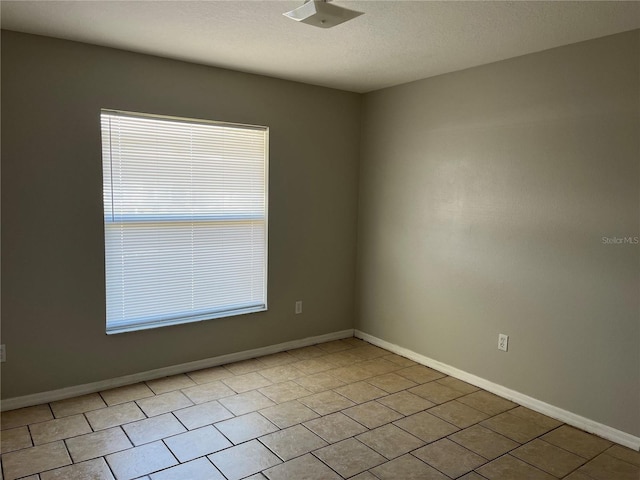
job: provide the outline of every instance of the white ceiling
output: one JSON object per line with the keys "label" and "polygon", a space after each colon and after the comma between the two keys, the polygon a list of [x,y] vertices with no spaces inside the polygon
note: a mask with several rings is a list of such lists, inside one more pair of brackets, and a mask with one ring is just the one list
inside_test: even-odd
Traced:
{"label": "white ceiling", "polygon": [[282,13],[301,5],[303,1],[3,1],[1,5],[1,28],[90,43],[358,92],[365,92],[508,58],[633,29],[640,28],[640,2],[606,1],[469,1],[335,1],[339,5],[364,12],[362,16],[331,29],[321,29],[287,19]]}

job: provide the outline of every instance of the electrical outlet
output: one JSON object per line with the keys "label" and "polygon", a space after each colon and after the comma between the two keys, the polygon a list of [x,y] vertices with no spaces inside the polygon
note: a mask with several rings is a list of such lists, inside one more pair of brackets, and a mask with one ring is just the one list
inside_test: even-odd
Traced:
{"label": "electrical outlet", "polygon": [[300,300],[295,302],[295,314],[301,314],[302,312],[302,301]]}
{"label": "electrical outlet", "polygon": [[498,345],[498,349],[504,351],[508,351],[508,342],[509,336],[504,334],[499,334]]}
{"label": "electrical outlet", "polygon": [[5,362],[6,360],[6,348],[4,344],[3,344],[1,345],[0,346],[0,362]]}

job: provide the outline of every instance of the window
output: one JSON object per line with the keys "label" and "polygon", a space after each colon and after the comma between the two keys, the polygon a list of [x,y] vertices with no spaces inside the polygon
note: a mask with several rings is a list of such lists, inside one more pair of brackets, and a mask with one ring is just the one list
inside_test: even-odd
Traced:
{"label": "window", "polygon": [[267,182],[268,128],[104,110],[101,114],[103,158],[103,180],[106,287],[106,333],[114,333],[196,321],[266,310],[267,266]]}

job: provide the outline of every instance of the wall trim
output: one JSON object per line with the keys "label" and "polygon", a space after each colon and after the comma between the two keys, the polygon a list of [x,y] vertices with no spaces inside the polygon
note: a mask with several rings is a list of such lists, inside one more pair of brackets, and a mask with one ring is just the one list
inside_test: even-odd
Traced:
{"label": "wall trim", "polygon": [[11,410],[55,401],[140,382],[235,362],[325,342],[347,338],[354,336],[354,329],[349,329],[330,333],[286,342],[254,349],[237,352],[185,363],[132,374],[105,380],[12,398],[0,400],[0,411]]}
{"label": "wall trim", "polygon": [[640,438],[630,434],[581,416],[490,381],[454,367],[417,353],[413,351],[378,338],[355,328],[354,336],[375,345],[451,376],[459,379],[517,403],[521,405],[570,425],[599,436],[624,446],[640,451]]}

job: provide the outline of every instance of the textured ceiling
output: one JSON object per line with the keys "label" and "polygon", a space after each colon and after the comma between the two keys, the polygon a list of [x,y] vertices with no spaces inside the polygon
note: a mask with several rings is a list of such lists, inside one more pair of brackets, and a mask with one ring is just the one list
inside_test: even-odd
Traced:
{"label": "textured ceiling", "polygon": [[362,16],[331,29],[321,29],[289,20],[281,14],[300,5],[303,1],[1,1],[2,28],[101,45],[353,91],[364,92],[589,39],[640,28],[640,2],[558,1],[497,1],[335,1],[339,5],[365,12]]}

